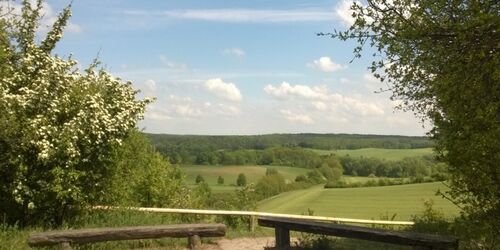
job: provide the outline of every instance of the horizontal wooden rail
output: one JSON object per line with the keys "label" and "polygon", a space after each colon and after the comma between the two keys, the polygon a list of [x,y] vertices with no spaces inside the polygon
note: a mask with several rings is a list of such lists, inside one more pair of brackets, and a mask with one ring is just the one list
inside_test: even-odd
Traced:
{"label": "horizontal wooden rail", "polygon": [[399,231],[394,231],[357,226],[336,224],[303,220],[298,220],[282,218],[264,217],[260,217],[257,223],[261,226],[275,228],[276,246],[278,249],[290,247],[290,240],[289,231],[295,231],[351,238],[409,246],[420,247],[426,249],[458,249],[458,239],[454,237]]}
{"label": "horizontal wooden rail", "polygon": [[212,237],[225,236],[226,228],[224,224],[178,224],[176,225],[145,226],[110,228],[103,228],[83,229],[54,231],[35,233],[31,234],[28,240],[29,246],[46,246],[58,244],[66,248],[70,249],[70,244],[94,243],[96,242],[125,240],[146,239],[169,237],[179,238],[188,237],[191,245],[200,245],[199,237]]}
{"label": "horizontal wooden rail", "polygon": [[284,214],[262,212],[248,211],[213,210],[182,209],[166,208],[159,208],[137,207],[129,207],[99,206],[92,206],[93,209],[111,210],[122,209],[128,209],[132,210],[149,212],[166,213],[196,214],[201,215],[228,215],[262,217],[274,217],[278,218],[301,219],[320,221],[326,221],[346,223],[365,224],[395,225],[411,226],[415,223],[411,221],[397,221],[375,220],[359,219],[341,218],[335,217],[315,216]]}

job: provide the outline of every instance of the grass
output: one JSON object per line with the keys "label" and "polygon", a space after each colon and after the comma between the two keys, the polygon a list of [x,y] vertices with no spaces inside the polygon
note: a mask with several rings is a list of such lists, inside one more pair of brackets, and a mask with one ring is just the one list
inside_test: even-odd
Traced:
{"label": "grass", "polygon": [[307,213],[308,210],[312,210],[314,215],[363,219],[378,219],[384,216],[391,216],[396,213],[395,220],[410,220],[412,215],[418,214],[424,209],[423,202],[426,199],[433,199],[435,208],[441,210],[449,217],[455,217],[458,213],[458,209],[450,202],[434,194],[439,189],[444,190],[447,188],[441,183],[425,183],[421,184],[413,184],[394,186],[355,188],[329,189],[324,189],[322,185],[315,186],[308,189],[293,191],[281,194],[259,202],[258,211],[293,214],[300,214]]}
{"label": "grass", "polygon": [[416,157],[429,155],[433,154],[432,148],[405,149],[394,149],[372,148],[361,148],[363,149],[345,150],[326,150],[310,149],[313,151],[321,155],[327,155],[333,153],[339,156],[346,156],[348,155],[352,157],[371,157],[395,161],[404,159],[406,157]]}
{"label": "grass", "polygon": [[[311,169],[281,166],[258,166],[254,165],[242,166],[229,166],[198,165],[194,166],[182,166],[181,168],[186,174],[186,182],[189,184],[195,184],[196,175],[200,174],[204,178],[205,182],[211,186],[215,187],[219,186],[220,190],[229,187],[235,188],[237,176],[241,173],[245,174],[248,183],[256,183],[265,173],[268,168],[276,169],[287,181],[294,181],[296,176],[307,173]],[[217,184],[218,175],[224,177],[224,185]]]}
{"label": "grass", "polygon": [[[72,221],[67,223],[60,228],[55,229],[36,227],[21,228],[17,226],[11,226],[0,223],[0,250],[12,250],[35,249],[28,246],[27,241],[30,233],[54,230],[109,227],[137,226],[175,224],[194,223],[224,223],[222,216],[202,216],[152,213],[148,213],[137,211],[117,210],[119,211],[93,211],[86,215],[80,215]],[[187,244],[187,237],[183,238],[172,238],[167,237],[158,239],[129,240],[121,241],[112,241],[89,244],[78,245],[74,245],[74,249],[87,249],[91,250],[98,249],[102,250],[109,249],[184,249]],[[242,224],[235,228],[228,227],[225,238],[251,237],[272,236],[274,231],[266,228],[257,227],[255,232],[249,232],[247,224]],[[220,239],[222,237],[209,238],[211,237],[204,237],[202,242],[208,242]],[[44,247],[39,249],[57,249],[57,247]]]}

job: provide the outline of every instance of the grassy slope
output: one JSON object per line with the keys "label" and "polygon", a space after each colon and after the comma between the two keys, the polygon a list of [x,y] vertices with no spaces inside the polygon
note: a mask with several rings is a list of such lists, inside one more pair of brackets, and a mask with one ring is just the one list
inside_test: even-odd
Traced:
{"label": "grassy slope", "polygon": [[393,149],[371,148],[362,148],[364,149],[346,150],[321,150],[311,149],[315,152],[321,155],[325,155],[333,153],[337,155],[342,156],[349,155],[353,157],[361,157],[359,156],[368,157],[373,157],[381,159],[392,160],[401,160],[406,157],[414,157],[428,155],[432,155],[432,148],[405,149]]}
{"label": "grassy slope", "polygon": [[304,190],[300,190],[284,193],[260,202],[258,209],[260,211],[297,214],[305,213],[310,209],[314,211],[314,215],[354,218],[367,219],[378,219],[383,215],[387,215],[391,216],[396,213],[396,220],[409,220],[412,215],[420,213],[423,209],[423,199],[433,199],[435,203],[435,208],[440,209],[449,217],[457,215],[458,211],[455,206],[448,201],[434,195],[437,189],[445,189],[444,185],[440,183],[425,183],[423,184],[415,184],[396,186],[357,188],[333,189],[325,189],[320,185]]}

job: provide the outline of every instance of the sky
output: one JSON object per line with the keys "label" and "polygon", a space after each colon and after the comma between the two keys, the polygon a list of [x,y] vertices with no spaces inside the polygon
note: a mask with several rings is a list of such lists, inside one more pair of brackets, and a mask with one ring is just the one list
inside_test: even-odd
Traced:
{"label": "sky", "polygon": [[[317,36],[319,32],[329,32],[346,29],[351,23],[349,1],[315,0],[256,0],[252,1],[190,0],[177,1],[97,0],[74,0],[72,4],[72,18],[55,52],[65,57],[71,54],[83,68],[97,56],[105,68],[115,76],[133,82],[133,86],[141,91],[138,98],[155,97],[156,101],[148,107],[144,120],[139,123],[139,128],[152,133],[228,135],[240,134],[299,133],[343,133],[409,135],[424,135],[430,128],[425,126],[410,112],[406,113],[393,109],[398,102],[390,100],[390,92],[374,93],[386,86],[371,75],[368,69],[372,59],[369,47],[365,48],[364,56],[351,62],[355,43]],[[71,2],[66,0],[49,0],[46,4],[42,27],[53,21],[59,11]]]}

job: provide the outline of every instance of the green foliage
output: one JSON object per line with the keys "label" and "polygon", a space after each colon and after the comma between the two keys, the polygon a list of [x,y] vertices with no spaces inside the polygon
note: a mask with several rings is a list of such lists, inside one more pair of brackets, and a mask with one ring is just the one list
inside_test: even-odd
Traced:
{"label": "green foliage", "polygon": [[142,116],[148,100],[137,101],[135,97],[137,91],[133,90],[130,83],[124,83],[103,70],[96,70],[96,62],[82,72],[76,68],[77,62],[72,59],[64,59],[50,54],[62,36],[62,31],[70,15],[69,6],[63,10],[43,40],[37,45],[36,32],[43,2],[37,1],[34,7],[29,2],[24,0],[21,17],[1,20],[8,22],[13,32],[7,34],[11,46],[2,45],[4,52],[7,46],[6,58],[2,53],[2,59],[8,62],[2,66],[0,82],[0,172],[0,214],[5,215],[8,222],[35,223],[42,221],[60,224],[63,216],[73,209],[81,208],[98,200],[104,192],[108,178],[113,171],[107,160],[113,148],[119,145]]}
{"label": "green foliage", "polygon": [[205,182],[201,182],[196,185],[198,186],[191,191],[191,195],[187,195],[186,198],[191,198],[192,201],[191,201],[189,205],[181,207],[184,208],[188,208],[186,207],[195,208],[207,208],[209,205],[212,198],[212,191],[209,185]]}
{"label": "green foliage", "polygon": [[363,44],[368,43],[377,50],[371,69],[375,76],[387,83],[393,94],[393,99],[401,99],[401,107],[415,112],[432,123],[433,129],[428,133],[436,140],[436,150],[439,156],[449,167],[451,190],[446,194],[462,207],[465,215],[490,225],[496,236],[494,241],[500,241],[500,227],[497,222],[500,218],[500,153],[500,83],[500,55],[499,51],[500,37],[500,6],[497,1],[490,0],[480,1],[420,1],[416,3],[408,0],[400,1],[369,0],[367,7],[355,2],[352,7],[355,23],[345,32],[330,34],[343,40],[357,39],[359,45],[355,50],[355,56],[360,57]]}
{"label": "green foliage", "polygon": [[260,179],[257,183],[255,187],[256,192],[260,197],[261,199],[276,195],[287,190],[287,186],[285,180],[282,175],[276,172],[276,173],[267,174]]}
{"label": "green foliage", "polygon": [[319,170],[312,170],[314,171],[309,171],[307,174],[307,178],[309,182],[317,184],[318,183],[323,183],[325,179]]}
{"label": "green foliage", "polygon": [[358,157],[342,156],[340,159],[345,174],[357,176],[371,176],[369,175],[397,178],[430,176],[435,175],[437,180],[445,180],[447,176],[447,165],[438,162],[430,156],[426,157],[408,157],[398,161],[387,161],[372,157]]}
{"label": "green foliage", "polygon": [[223,185],[224,183],[224,178],[222,176],[218,176],[217,181],[217,182],[219,185]]}
{"label": "green foliage", "polygon": [[304,175],[298,175],[295,179],[296,182],[303,182],[307,181],[307,177]]}
{"label": "green foliage", "polygon": [[450,228],[451,224],[450,220],[445,217],[443,212],[435,209],[434,207],[434,201],[431,199],[424,201],[424,211],[417,215],[412,216],[412,221],[416,223],[411,228],[412,231],[427,233],[444,234],[450,234],[451,229]]}
{"label": "green foliage", "polygon": [[242,187],[242,186],[246,186],[247,182],[245,174],[241,173],[240,173],[237,178],[236,183],[236,185]]}
{"label": "green foliage", "polygon": [[190,200],[187,194],[189,191],[183,183],[184,179],[180,169],[169,164],[167,160],[160,154],[154,150],[148,139],[141,133],[137,131],[132,131],[124,141],[120,147],[116,147],[109,159],[109,163],[111,172],[107,182],[108,184],[102,197],[102,203],[107,204],[129,206],[156,207],[185,207],[189,205]]}
{"label": "green foliage", "polygon": [[343,168],[340,162],[337,157],[331,155],[324,159],[323,163],[319,169],[319,170],[327,180],[328,181],[339,181],[341,178],[343,174]]}
{"label": "green foliage", "polygon": [[326,150],[341,149],[384,148],[397,149],[428,148],[432,146],[432,142],[425,137],[391,136],[369,135],[327,134],[280,134],[245,136],[206,136],[151,134],[146,134],[150,138],[155,146],[160,152],[168,157],[173,164],[223,164],[227,165],[242,164],[251,164],[268,165],[272,164],[273,158],[272,152],[264,151],[264,154],[256,159],[256,155],[251,151],[260,151],[266,149],[283,147],[292,148],[309,148]]}
{"label": "green foliage", "polygon": [[339,150],[321,150],[313,149],[313,151],[321,155],[329,155],[333,154],[339,157],[347,156],[354,157],[358,157],[377,158],[381,160],[394,161],[402,160],[407,157],[426,157],[434,155],[432,148],[421,148],[399,149],[373,148],[362,148],[358,149],[346,150],[347,149]]}
{"label": "green foliage", "polygon": [[195,181],[196,184],[198,184],[205,181],[203,177],[201,175],[197,175]]}

